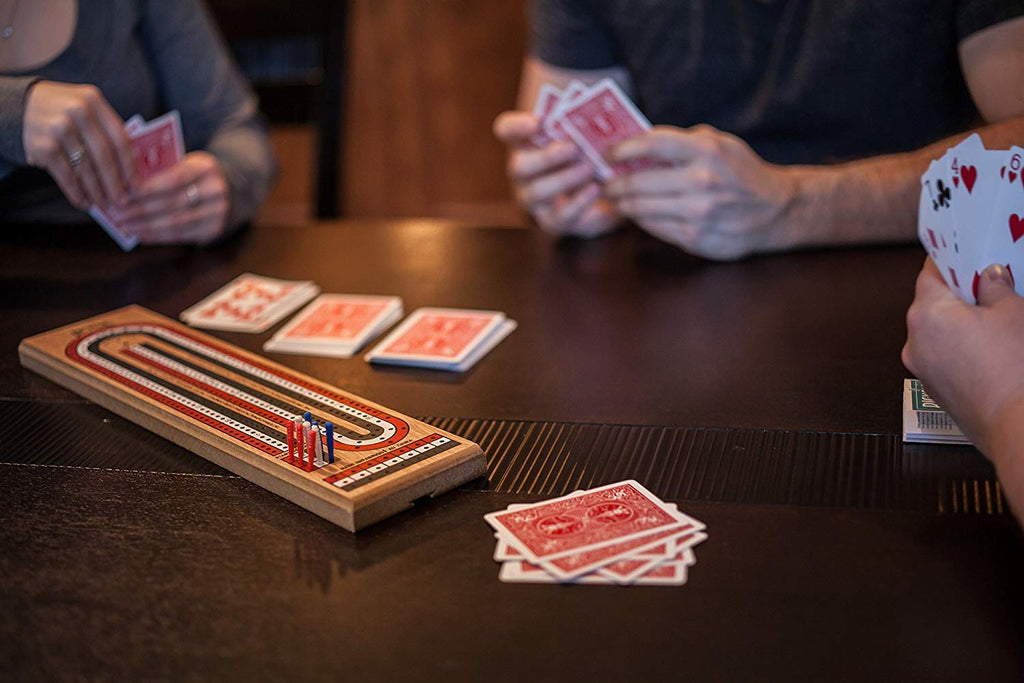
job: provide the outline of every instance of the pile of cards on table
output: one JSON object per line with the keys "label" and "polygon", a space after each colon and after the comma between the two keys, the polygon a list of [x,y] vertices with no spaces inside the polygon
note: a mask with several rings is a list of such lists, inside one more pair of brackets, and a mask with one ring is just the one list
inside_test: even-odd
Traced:
{"label": "pile of cards on table", "polygon": [[493,557],[502,564],[499,574],[500,581],[514,583],[571,583],[637,585],[680,585],[686,582],[688,568],[696,563],[693,548],[707,538],[703,524],[679,511],[676,505],[663,502],[636,481],[628,480],[533,504],[510,505],[507,509],[485,515],[485,519],[496,531],[497,546]]}
{"label": "pile of cards on table", "polygon": [[1007,267],[1014,276],[1017,294],[1024,294],[1024,242],[1019,241],[1024,235],[1024,177],[1021,172],[1023,150],[1017,146],[1007,150],[986,150],[979,136],[975,133],[949,151],[940,159],[933,162],[923,177],[918,216],[919,239],[940,270],[949,287],[968,303],[976,303],[981,271],[991,264],[997,263]]}
{"label": "pile of cards on table", "polygon": [[903,442],[920,443],[967,445],[971,443],[951,418],[926,392],[919,379],[905,379],[903,398]]}
{"label": "pile of cards on table", "polygon": [[612,166],[606,158],[612,147],[651,128],[651,124],[613,80],[604,79],[589,88],[577,81],[572,81],[564,91],[547,84],[543,85],[532,113],[541,121],[542,131],[533,142],[542,147],[552,140],[570,141],[576,144],[592,167],[597,178],[603,181],[609,180],[620,172],[665,165],[660,162],[643,160]]}
{"label": "pile of cards on table", "polygon": [[308,305],[265,343],[263,349],[269,351],[345,358],[351,356],[368,342],[400,319],[403,313],[402,300],[396,296],[323,294]]}
{"label": "pile of cards on table", "polygon": [[369,362],[455,371],[467,371],[517,327],[517,323],[498,311],[491,311],[439,308],[419,308],[364,356]]}
{"label": "pile of cards on table", "polygon": [[[185,157],[184,143],[179,112],[174,110],[147,123],[139,114],[134,116],[125,123],[125,130],[131,142],[137,177],[137,181],[143,181],[152,176],[175,165]],[[104,207],[94,206],[89,209],[90,214],[118,244],[123,250],[128,251],[137,246],[139,237],[123,228],[120,221],[121,211],[116,207]]]}
{"label": "pile of cards on table", "polygon": [[181,313],[180,318],[189,325],[202,328],[259,333],[266,330],[318,294],[320,289],[313,281],[292,281],[276,279],[245,273],[204,299]]}

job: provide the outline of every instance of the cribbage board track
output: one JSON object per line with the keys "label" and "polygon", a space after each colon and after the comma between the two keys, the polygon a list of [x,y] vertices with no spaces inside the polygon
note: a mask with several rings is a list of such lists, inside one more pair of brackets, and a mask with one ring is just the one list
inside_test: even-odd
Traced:
{"label": "cribbage board track", "polygon": [[[476,444],[296,372],[138,306],[131,306],[23,340],[18,349],[22,365],[255,483],[353,532],[411,506],[413,500],[442,493],[485,473],[485,456]],[[319,422],[333,421],[336,461],[308,471],[287,460],[287,423],[309,410]]]}

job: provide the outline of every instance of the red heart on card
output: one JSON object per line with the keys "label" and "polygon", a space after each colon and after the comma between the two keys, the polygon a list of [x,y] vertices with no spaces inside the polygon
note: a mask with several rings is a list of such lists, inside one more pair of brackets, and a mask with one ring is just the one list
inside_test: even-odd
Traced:
{"label": "red heart on card", "polygon": [[963,180],[968,193],[970,194],[977,178],[977,167],[964,165],[960,170],[960,174]]}
{"label": "red heart on card", "polygon": [[1016,214],[1011,214],[1009,217],[1009,228],[1014,243],[1024,235],[1024,220]]}
{"label": "red heart on card", "polygon": [[1009,174],[1009,179],[1011,183],[1015,181],[1018,175],[1014,172],[1012,170]]}
{"label": "red heart on card", "polygon": [[959,178],[955,176],[952,179],[955,187],[958,187],[959,185]]}

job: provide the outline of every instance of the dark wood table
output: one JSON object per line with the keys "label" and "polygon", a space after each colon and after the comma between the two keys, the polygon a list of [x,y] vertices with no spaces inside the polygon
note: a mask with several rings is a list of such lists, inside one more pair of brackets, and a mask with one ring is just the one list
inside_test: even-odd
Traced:
{"label": "dark wood table", "polygon": [[[594,242],[557,242],[539,232],[409,221],[384,223],[325,223],[302,229],[255,228],[213,249],[161,248],[122,254],[94,227],[74,231],[4,228],[0,375],[0,676],[6,680],[179,678],[391,680],[624,680],[660,677],[702,680],[1020,680],[1024,671],[1024,549],[1020,529],[1006,511],[990,465],[971,447],[905,446],[900,442],[904,316],[923,254],[913,246],[798,253],[729,264],[707,264],[629,230]],[[171,316],[246,271],[275,277],[313,279],[329,292],[401,294],[407,311],[423,305],[502,309],[521,326],[468,374],[373,367],[362,361],[274,355],[287,365],[477,441],[487,451],[489,476],[353,535],[24,370],[15,351],[21,338],[134,302]],[[710,535],[682,588],[512,585],[499,583],[485,512],[631,476],[707,524]],[[268,334],[218,333],[233,343],[258,352]]]}

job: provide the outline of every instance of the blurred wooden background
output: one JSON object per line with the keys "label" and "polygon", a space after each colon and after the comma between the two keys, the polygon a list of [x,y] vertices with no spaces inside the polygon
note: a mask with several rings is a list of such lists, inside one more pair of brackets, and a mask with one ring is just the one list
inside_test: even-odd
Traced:
{"label": "blurred wooden background", "polygon": [[[336,168],[337,204],[343,217],[435,216],[491,225],[523,225],[525,220],[513,203],[504,173],[505,149],[492,137],[491,124],[496,115],[514,105],[526,33],[526,0],[350,0],[345,4],[342,61]],[[310,221],[316,213],[316,164],[320,130],[315,116],[327,84],[319,82],[331,72],[323,63],[283,78],[277,64],[284,53],[298,54],[299,61],[331,52],[323,22],[335,20],[330,0],[209,0],[228,39],[256,86],[272,123],[272,137],[281,167],[280,179],[257,220],[293,224]],[[312,42],[302,42],[302,35],[314,35]],[[317,87],[294,88],[307,81]]]}

